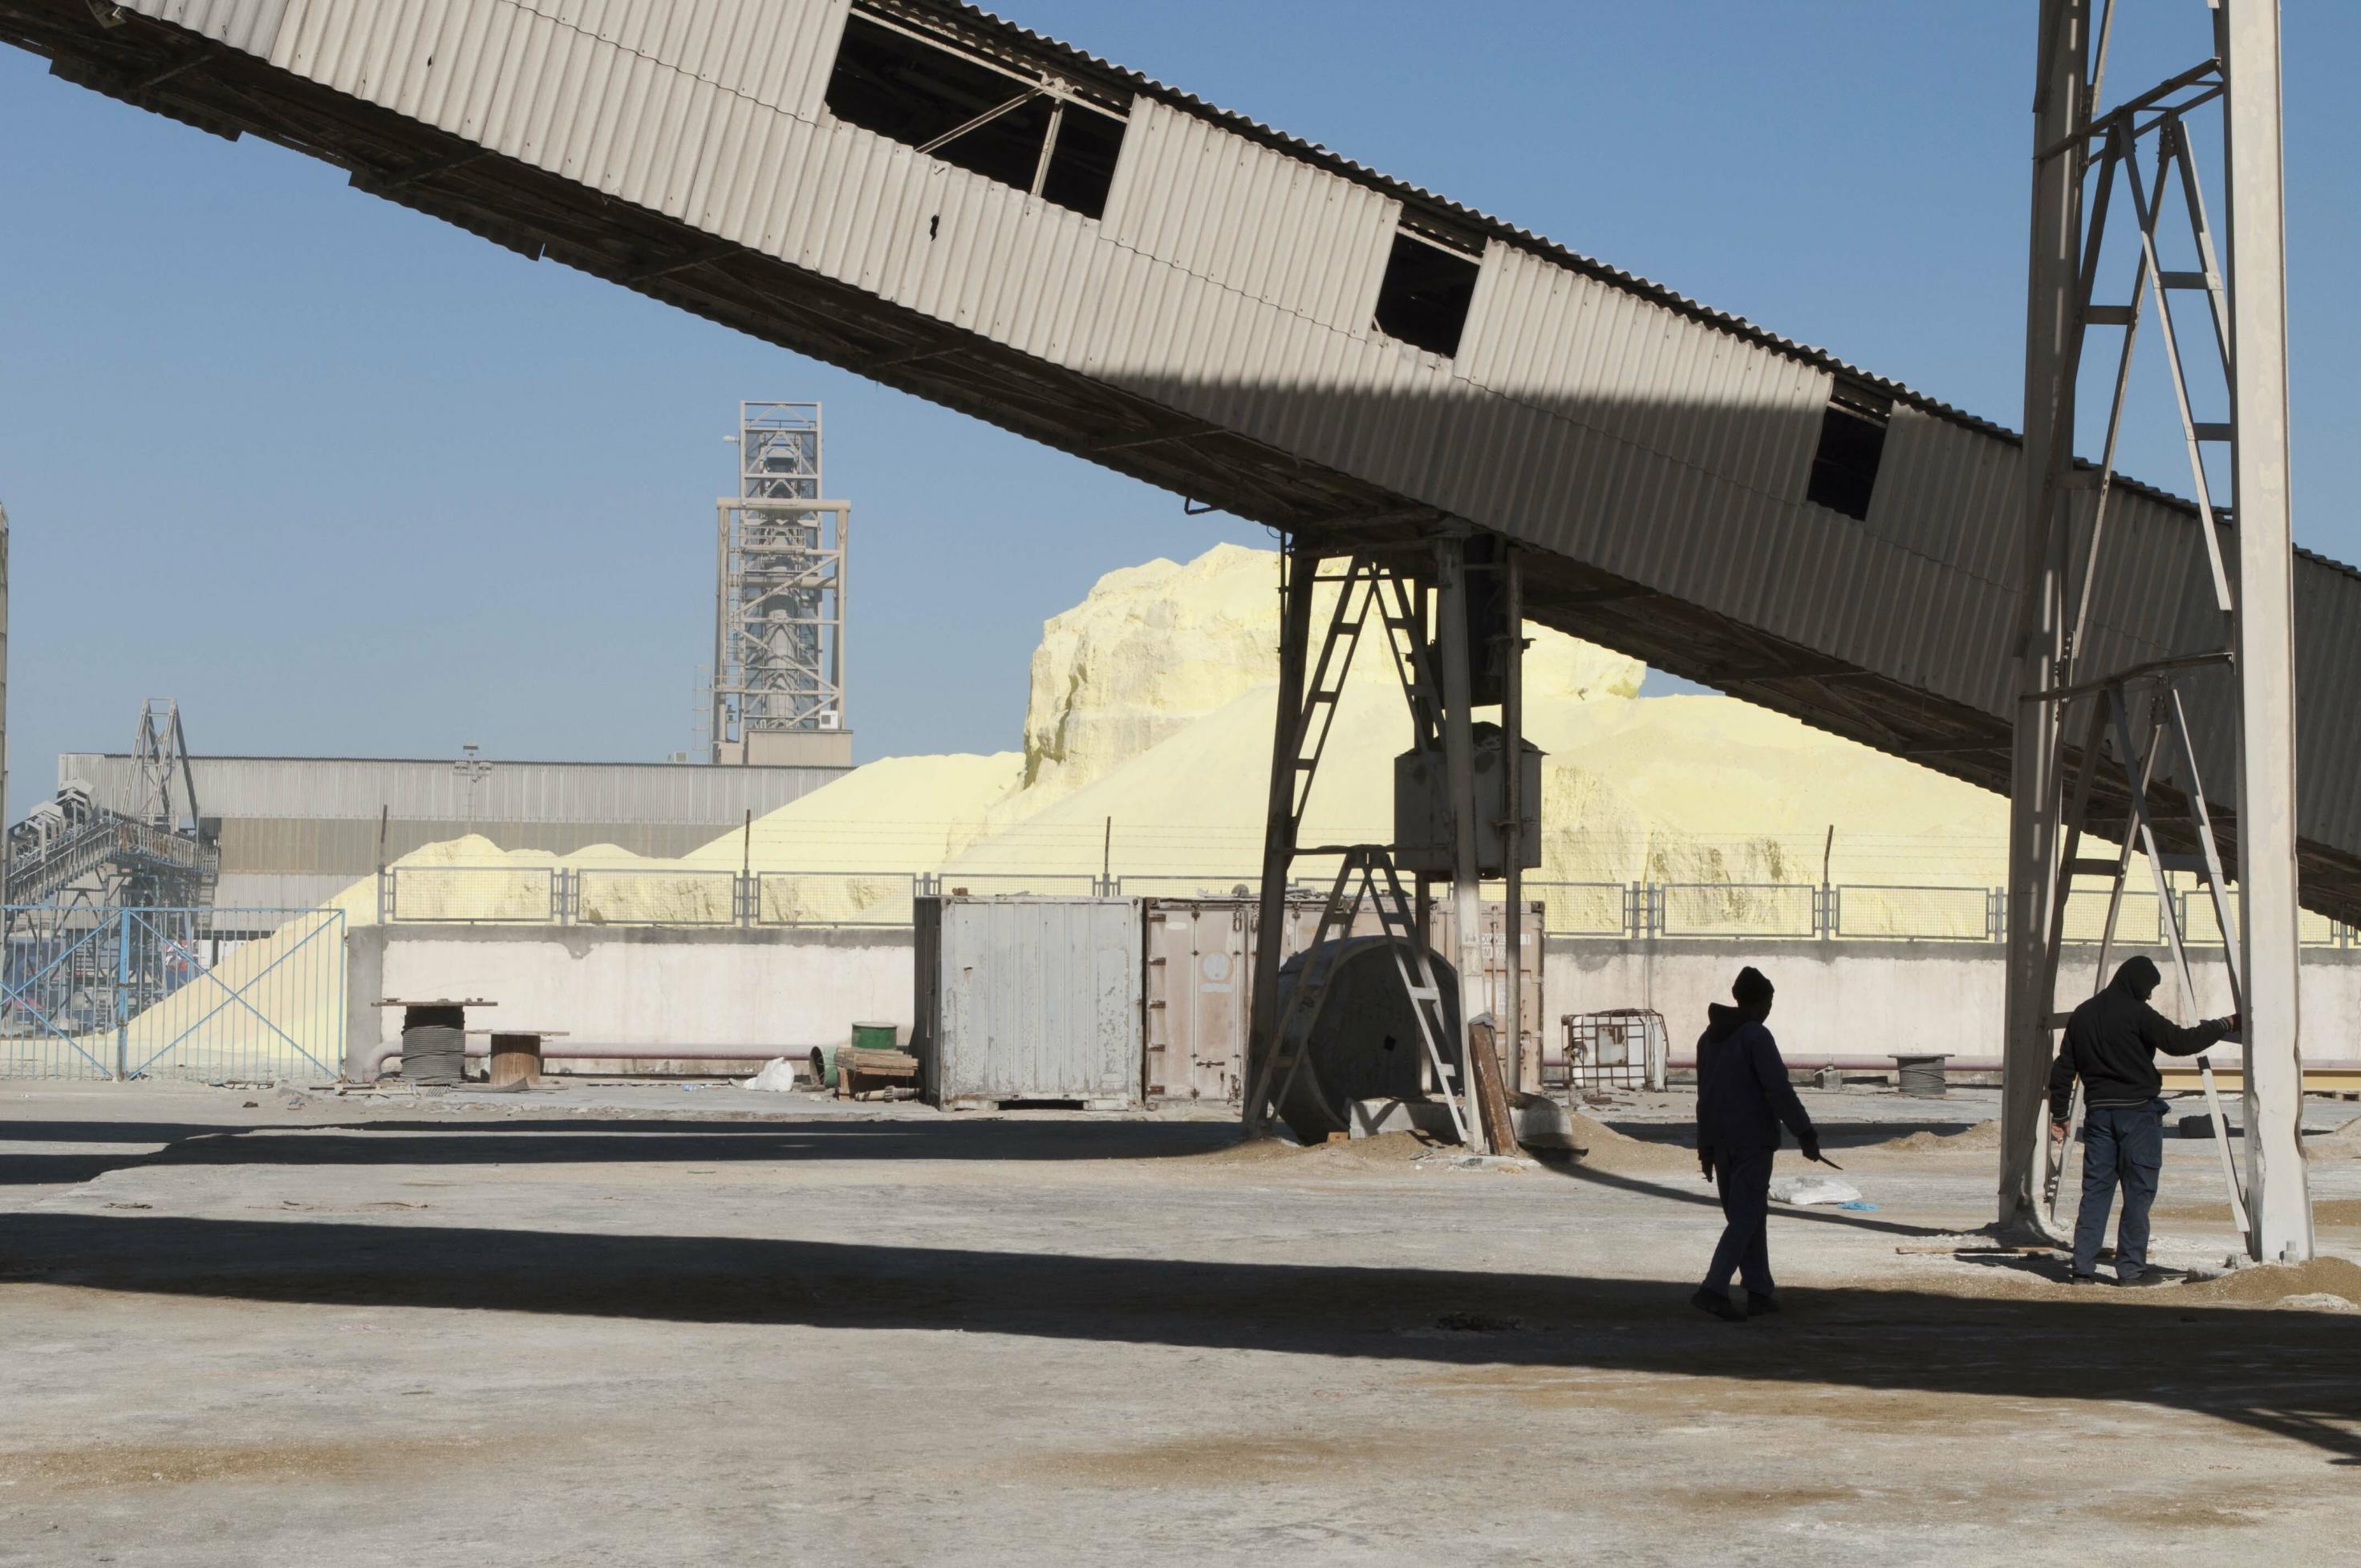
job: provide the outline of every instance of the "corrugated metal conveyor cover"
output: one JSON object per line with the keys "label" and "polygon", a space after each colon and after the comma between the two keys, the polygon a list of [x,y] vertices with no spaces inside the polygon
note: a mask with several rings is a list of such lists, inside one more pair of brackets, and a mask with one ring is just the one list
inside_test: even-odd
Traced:
{"label": "corrugated metal conveyor cover", "polygon": [[[0,0],[0,34],[51,56],[71,79],[199,126],[267,136],[344,165],[365,189],[1230,510],[1348,548],[1459,519],[1535,547],[1527,600],[1534,618],[1978,784],[2006,787],[2020,446],[2009,433],[1809,347],[952,0]],[[2301,817],[2308,901],[2361,917],[2361,722],[2345,697],[2361,681],[2361,576],[2308,555],[2297,570]],[[2125,484],[2087,663],[2096,670],[2204,650],[2221,635],[2195,609],[2202,554],[2189,505]],[[2232,778],[2220,684],[2191,683],[2205,775]],[[942,117],[995,94],[1009,97],[967,125]]]}

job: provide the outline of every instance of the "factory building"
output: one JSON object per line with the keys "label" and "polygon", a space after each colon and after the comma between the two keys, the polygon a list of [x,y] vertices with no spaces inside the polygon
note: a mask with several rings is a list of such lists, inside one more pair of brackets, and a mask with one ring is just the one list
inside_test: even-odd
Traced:
{"label": "factory building", "polygon": [[[221,872],[214,904],[225,910],[303,908],[322,904],[375,869],[381,850],[388,859],[473,832],[500,848],[566,853],[603,842],[650,857],[680,855],[811,792],[851,772],[849,763],[712,766],[678,762],[513,762],[491,759],[406,759],[225,756],[190,759],[195,797],[207,831],[217,835]],[[127,798],[137,786],[137,762],[130,753],[69,752],[59,756],[59,784],[80,780],[101,804]]]}

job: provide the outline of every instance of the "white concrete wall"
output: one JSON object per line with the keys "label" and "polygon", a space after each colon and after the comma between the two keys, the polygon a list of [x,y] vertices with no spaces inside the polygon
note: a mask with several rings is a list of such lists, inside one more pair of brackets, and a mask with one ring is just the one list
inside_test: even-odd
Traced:
{"label": "white concrete wall", "polygon": [[[1763,970],[1778,989],[1773,1028],[1790,1064],[1807,1065],[1814,1058],[1941,1052],[1973,1058],[1998,1058],[2004,975],[2002,948],[1996,945],[1839,941],[1609,940],[1551,938],[1544,959],[1544,1008],[1554,1031],[1563,1014],[1620,1007],[1653,1007],[1664,1014],[1675,1058],[1690,1054],[1712,1002],[1729,1002],[1730,982],[1747,963]],[[2361,1062],[2361,951],[2313,949],[2304,953],[2301,992],[2305,1061],[2312,1066]],[[2061,967],[2058,1007],[2068,1011],[2092,991],[2097,948],[2070,946]],[[2215,1016],[2232,1010],[2225,975],[2219,959],[2199,965],[2198,1016]],[[2109,969],[2136,950],[2153,959],[2168,978],[2155,1003],[2169,1016],[2190,1023],[2167,951],[2137,948],[2111,954]]]}
{"label": "white concrete wall", "polygon": [[566,1032],[569,1045],[598,1043],[704,1048],[742,1047],[745,1058],[803,1055],[815,1046],[843,1043],[856,1020],[910,1024],[913,997],[911,933],[904,928],[774,931],[391,926],[357,928],[346,938],[351,959],[350,1059],[399,1039],[401,1012],[368,1005],[381,998],[489,998],[500,1005],[469,1014],[470,1027],[501,1025]]}
{"label": "white concrete wall", "polygon": [[[400,1014],[368,1005],[382,997],[489,997],[501,1004],[469,1022],[566,1031],[572,1042],[743,1048],[746,1058],[797,1054],[847,1039],[852,1021],[913,1022],[913,938],[907,929],[707,930],[399,926],[359,927],[348,934],[351,1058],[398,1038]],[[1753,963],[1779,987],[1773,1027],[1790,1061],[1925,1052],[1996,1058],[2004,979],[2000,948],[1970,944],[1551,938],[1545,950],[1543,1016],[1554,1041],[1564,1014],[1626,1006],[1653,1007],[1665,1014],[1675,1056],[1688,1055],[1710,1002],[1725,1001],[1738,968]],[[2301,976],[2306,1063],[2361,1065],[2361,951],[2308,950]],[[2061,1010],[2090,994],[2094,948],[2070,948],[2059,994]],[[2201,1016],[2229,1010],[2218,960],[2201,971]],[[2185,1014],[2171,983],[2156,999],[2169,1016]],[[2167,954],[2149,952],[2170,975]]]}

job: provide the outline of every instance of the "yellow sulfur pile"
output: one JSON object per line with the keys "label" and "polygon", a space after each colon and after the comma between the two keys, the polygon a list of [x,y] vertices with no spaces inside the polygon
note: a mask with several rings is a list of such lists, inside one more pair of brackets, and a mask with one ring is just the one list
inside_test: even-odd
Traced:
{"label": "yellow sulfur pile", "polygon": [[[741,864],[757,872],[763,922],[906,919],[912,872],[941,871],[946,885],[983,892],[1077,891],[1107,862],[1137,891],[1224,890],[1256,876],[1273,729],[1279,571],[1275,554],[1221,544],[1185,565],[1160,560],[1107,575],[1082,604],[1049,621],[1034,658],[1021,752],[882,759],[677,861],[647,860],[605,845],[569,853],[503,852],[480,837],[434,845],[403,858],[396,917],[531,922],[550,907],[552,878],[573,873],[582,923],[728,922]],[[2002,881],[2005,805],[1998,797],[1726,697],[1689,696],[1639,699],[1640,663],[1558,633],[1534,628],[1527,668],[1527,734],[1543,751],[1543,865],[1533,880],[1571,927],[1620,927],[1622,884],[1635,881],[1698,884],[1733,914],[1757,896],[1743,884],[1817,883],[1826,829],[1834,825],[1837,882],[1988,886]],[[1307,812],[1305,842],[1380,841],[1390,837],[1392,757],[1409,744],[1408,718],[1396,679],[1373,635],[1352,671]],[[219,974],[265,1012],[317,990],[271,981],[300,934],[295,927],[229,955]],[[372,877],[333,902],[351,926],[377,920],[379,890]],[[330,1018],[267,1019],[289,1041],[334,1038]],[[1982,935],[1982,903],[1960,899],[1960,935]],[[288,1073],[311,1071],[290,1049]]]}

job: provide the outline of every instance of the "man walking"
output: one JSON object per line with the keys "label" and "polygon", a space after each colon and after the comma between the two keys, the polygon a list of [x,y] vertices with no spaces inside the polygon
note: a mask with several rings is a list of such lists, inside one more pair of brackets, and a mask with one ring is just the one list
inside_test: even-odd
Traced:
{"label": "man walking", "polygon": [[2106,988],[2073,1010],[2048,1080],[2053,1160],[2063,1162],[2074,1080],[2081,1079],[2085,1091],[2082,1190],[2075,1233],[2071,1277],[2077,1284],[2095,1282],[2097,1257],[2118,1183],[2123,1189],[2124,1207],[2116,1241],[2116,1277],[2119,1286],[2147,1286],[2168,1282],[2147,1266],[2150,1209],[2156,1195],[2162,1155],[2161,1080],[2155,1055],[2192,1056],[2237,1032],[2235,1014],[2184,1029],[2159,1015],[2147,1002],[2162,980],[2157,966],[2146,957],[2134,957],[2121,965]]}
{"label": "man walking", "polygon": [[[1726,1223],[1704,1282],[1692,1298],[1695,1306],[1727,1321],[1778,1311],[1767,1251],[1768,1188],[1782,1123],[1794,1133],[1806,1159],[1820,1159],[1817,1134],[1788,1079],[1787,1070],[1766,1023],[1775,989],[1757,969],[1743,968],[1731,987],[1735,1006],[1710,1004],[1708,1024],[1697,1047],[1698,1155],[1707,1180],[1717,1180]],[[1734,1272],[1741,1277],[1748,1301],[1741,1310],[1728,1292]]]}

